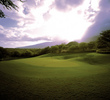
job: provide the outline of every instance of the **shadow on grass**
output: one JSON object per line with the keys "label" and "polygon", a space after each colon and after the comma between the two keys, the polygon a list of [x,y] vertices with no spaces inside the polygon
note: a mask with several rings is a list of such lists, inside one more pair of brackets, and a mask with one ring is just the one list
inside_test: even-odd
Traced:
{"label": "shadow on grass", "polygon": [[53,53],[48,53],[50,54],[46,54],[39,57],[49,57],[60,58],[61,56],[61,59],[69,59],[78,57],[82,56],[85,56],[89,53],[55,53],[57,54]]}
{"label": "shadow on grass", "polygon": [[110,55],[104,54],[97,54],[93,53],[95,54],[86,55],[82,57],[81,57],[78,59],[76,60],[81,61],[91,64],[92,65],[94,65],[106,64],[110,63]]}
{"label": "shadow on grass", "polygon": [[106,64],[110,63],[110,55],[109,54],[105,54],[91,53],[65,53],[55,54],[49,53],[51,54],[48,54],[40,56],[41,57],[52,57],[58,59],[66,59],[64,60],[69,59],[73,59],[74,62],[74,59],[78,61],[79,61],[91,64],[91,65]]}

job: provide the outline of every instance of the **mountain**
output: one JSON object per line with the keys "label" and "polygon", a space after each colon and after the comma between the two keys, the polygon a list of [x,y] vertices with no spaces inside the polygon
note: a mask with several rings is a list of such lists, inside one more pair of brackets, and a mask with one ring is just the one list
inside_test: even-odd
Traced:
{"label": "mountain", "polygon": [[58,42],[60,41],[56,42],[46,42],[34,45],[27,46],[23,47],[18,47],[21,48],[44,48],[49,46],[50,47],[55,45],[59,45],[65,42],[60,42],[62,41]]}
{"label": "mountain", "polygon": [[[56,42],[46,42],[34,45],[27,46],[23,47],[18,47],[21,48],[44,48],[49,46],[50,47],[55,45],[59,45],[66,42],[62,41],[58,41]],[[98,34],[97,36],[95,36],[87,38],[85,37],[80,40],[74,40],[80,43],[81,42],[85,42],[96,41],[99,36]]]}
{"label": "mountain", "polygon": [[92,41],[96,41],[98,39],[99,35],[91,37],[85,38],[87,37],[82,38],[79,42],[87,42],[87,43]]}

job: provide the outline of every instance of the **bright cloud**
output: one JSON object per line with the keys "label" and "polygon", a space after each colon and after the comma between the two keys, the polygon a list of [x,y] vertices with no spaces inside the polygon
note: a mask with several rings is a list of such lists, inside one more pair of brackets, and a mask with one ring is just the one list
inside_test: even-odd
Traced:
{"label": "bright cloud", "polygon": [[[13,41],[12,45],[13,44],[15,43],[14,47],[20,46],[19,42],[22,38],[23,46],[26,45],[35,44],[39,42],[50,41],[56,41],[54,40],[56,37],[60,40],[73,41],[79,39],[81,39],[87,30],[88,27],[93,24],[98,11],[100,10],[99,8],[99,4],[100,0],[32,0],[32,2],[29,1],[31,0],[26,0],[28,1],[24,3],[18,2],[15,3],[19,6],[19,10],[18,12],[13,10],[11,11],[4,10],[4,11],[8,16],[9,18],[14,20],[17,21],[17,26],[15,27],[11,27],[11,24],[9,28],[5,28],[5,26],[1,25],[0,26],[0,34],[5,34],[8,44],[12,42],[8,42],[8,41],[10,37]],[[33,44],[31,40],[35,38],[40,38],[38,37],[42,37],[42,39],[36,39],[34,43]],[[28,36],[29,39],[30,37],[30,41],[25,39],[24,36]],[[23,38],[24,39],[24,43],[23,40]],[[2,42],[3,44],[3,39]]]}

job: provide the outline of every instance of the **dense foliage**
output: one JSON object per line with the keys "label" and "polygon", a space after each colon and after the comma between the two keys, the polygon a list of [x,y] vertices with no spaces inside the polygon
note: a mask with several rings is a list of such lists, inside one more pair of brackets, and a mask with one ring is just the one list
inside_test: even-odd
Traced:
{"label": "dense foliage", "polygon": [[98,48],[97,52],[102,53],[110,53],[110,30],[106,30],[106,31],[101,32],[99,37],[97,41],[97,48]]}

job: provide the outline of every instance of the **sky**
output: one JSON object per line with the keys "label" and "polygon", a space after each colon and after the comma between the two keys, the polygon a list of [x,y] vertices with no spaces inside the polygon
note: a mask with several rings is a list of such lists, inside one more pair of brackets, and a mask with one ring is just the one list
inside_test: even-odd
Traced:
{"label": "sky", "polygon": [[82,39],[84,37],[88,38],[94,36],[99,35],[99,33],[105,30],[110,29],[110,0],[24,0],[27,1],[23,3],[16,0],[14,0],[14,3],[19,7],[18,11],[14,10],[15,9],[10,10],[4,9],[2,5],[0,5],[0,9],[6,14],[6,18],[0,18],[0,46],[4,47],[5,48],[13,48],[25,46],[32,45],[45,42],[57,41],[68,42]]}

